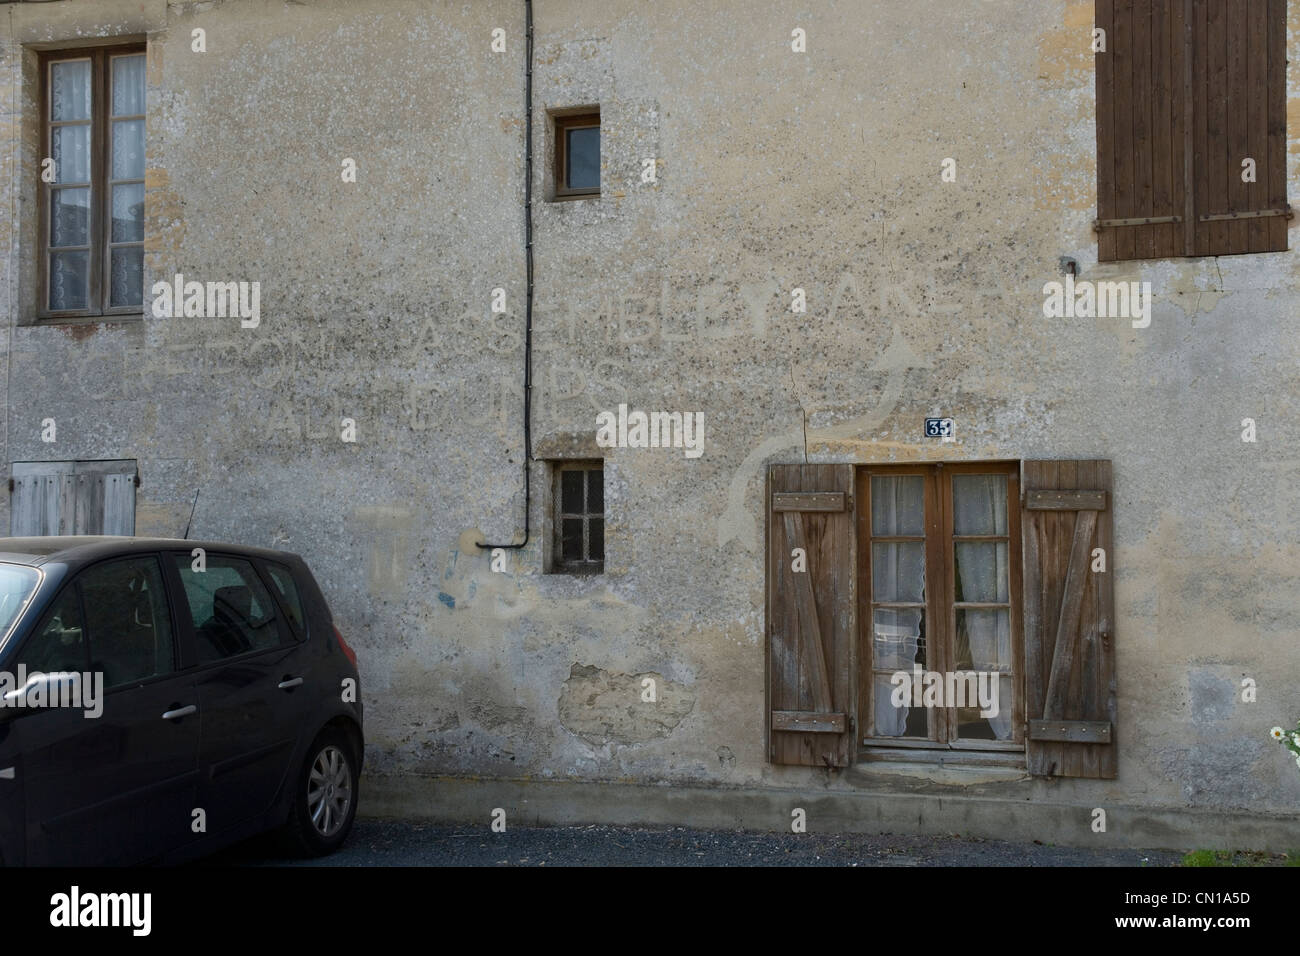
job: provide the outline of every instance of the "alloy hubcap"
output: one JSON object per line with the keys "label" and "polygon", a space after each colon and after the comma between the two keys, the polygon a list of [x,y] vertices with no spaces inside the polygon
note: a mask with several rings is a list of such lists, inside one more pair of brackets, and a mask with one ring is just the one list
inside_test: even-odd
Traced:
{"label": "alloy hubcap", "polygon": [[346,757],[338,747],[330,745],[321,750],[313,763],[307,786],[307,798],[309,814],[316,831],[324,837],[330,837],[338,832],[346,819],[352,800],[352,785],[350,771]]}

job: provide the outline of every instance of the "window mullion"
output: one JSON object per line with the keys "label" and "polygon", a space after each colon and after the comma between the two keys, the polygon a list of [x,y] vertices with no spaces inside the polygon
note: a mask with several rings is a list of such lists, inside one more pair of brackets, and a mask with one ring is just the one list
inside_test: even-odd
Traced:
{"label": "window mullion", "polygon": [[[937,465],[928,470],[925,488],[926,536],[927,654],[927,670],[943,673],[949,665],[947,626],[948,607],[943,534],[945,527],[942,487],[944,476],[941,465]],[[930,739],[944,744],[949,740],[947,710],[940,707],[929,709]]]}
{"label": "window mullion", "polygon": [[105,226],[106,215],[104,205],[107,200],[106,182],[108,166],[107,121],[107,79],[105,73],[108,60],[102,51],[95,51],[92,55],[91,159],[92,163],[90,204],[91,218],[90,294],[88,304],[93,303],[92,312],[102,315],[107,308],[107,284],[105,280],[106,233]]}

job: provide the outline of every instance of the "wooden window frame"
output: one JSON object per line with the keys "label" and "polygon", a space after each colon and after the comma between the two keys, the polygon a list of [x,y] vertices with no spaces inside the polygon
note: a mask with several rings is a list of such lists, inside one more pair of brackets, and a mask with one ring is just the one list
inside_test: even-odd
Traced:
{"label": "wooden window frame", "polygon": [[575,129],[592,128],[601,129],[600,110],[595,107],[553,115],[555,144],[554,159],[554,196],[558,200],[598,197],[601,193],[601,187],[569,188],[566,184],[566,176],[568,163],[567,148],[567,133]]}
{"label": "wooden window frame", "polygon": [[[1024,756],[1024,689],[1025,663],[1022,614],[1022,579],[1020,529],[1019,462],[997,462],[929,463],[859,466],[856,478],[858,536],[858,741],[859,760],[879,759],[890,753],[925,758],[928,754],[968,752],[976,762],[989,753]],[[874,737],[874,610],[877,606],[872,589],[871,477],[921,476],[925,479],[924,508],[926,586],[923,605],[927,638],[926,670],[946,672],[952,668],[956,635],[955,570],[952,523],[952,478],[956,475],[1004,475],[1007,479],[1007,534],[995,537],[1008,543],[1008,601],[997,603],[1008,608],[1011,632],[1012,660],[1011,739],[1005,740],[959,738],[956,708],[927,709],[927,737]]]}
{"label": "wooden window frame", "polygon": [[111,180],[110,126],[113,119],[146,119],[146,113],[111,117],[111,64],[114,57],[147,54],[147,44],[133,43],[42,51],[39,55],[40,83],[40,126],[41,160],[53,156],[53,129],[65,123],[50,120],[53,63],[88,59],[91,65],[90,154],[90,207],[87,290],[87,308],[78,310],[54,310],[50,308],[49,269],[53,189],[67,184],[39,181],[38,220],[37,306],[35,313],[38,320],[55,321],[142,316],[144,311],[144,292],[142,284],[140,305],[109,306],[112,246],[143,246],[143,242],[111,243],[112,184],[144,183],[143,179]]}
{"label": "wooden window frame", "polygon": [[[552,508],[550,565],[548,569],[550,573],[586,576],[604,574],[604,547],[600,559],[590,559],[590,520],[597,517],[605,521],[603,485],[604,473],[604,461],[600,459],[558,461],[552,462]],[[583,510],[579,512],[564,512],[563,507],[562,473],[575,471],[583,472]],[[582,544],[583,558],[576,561],[563,558],[563,523],[565,519],[579,519],[583,521]],[[594,471],[600,471],[602,483],[602,508],[599,512],[591,511],[588,502],[589,479],[585,476]]]}

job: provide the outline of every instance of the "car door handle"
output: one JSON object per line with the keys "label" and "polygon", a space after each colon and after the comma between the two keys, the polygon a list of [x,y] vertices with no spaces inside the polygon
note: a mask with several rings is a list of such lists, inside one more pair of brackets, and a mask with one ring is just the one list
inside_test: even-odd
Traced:
{"label": "car door handle", "polygon": [[301,677],[297,677],[295,678],[283,680],[277,685],[279,689],[288,690],[303,684],[305,680]]}
{"label": "car door handle", "polygon": [[174,720],[197,713],[197,706],[193,705],[189,705],[180,708],[167,711],[162,715],[162,719],[167,720]]}

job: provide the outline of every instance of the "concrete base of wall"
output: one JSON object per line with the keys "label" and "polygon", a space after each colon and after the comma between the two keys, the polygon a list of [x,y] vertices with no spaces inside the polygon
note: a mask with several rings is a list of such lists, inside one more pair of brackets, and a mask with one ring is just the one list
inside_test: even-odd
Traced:
{"label": "concrete base of wall", "polygon": [[793,808],[805,809],[808,832],[874,832],[927,835],[942,834],[1081,847],[1189,850],[1198,848],[1285,851],[1300,847],[1300,814],[1281,815],[1182,808],[1107,805],[1105,833],[1092,831],[1093,807],[978,796],[929,793],[883,784],[851,790],[826,790],[818,793],[780,788],[736,789],[539,780],[480,779],[404,775],[366,777],[362,783],[361,816],[376,819],[416,819],[448,824],[490,825],[493,808],[504,808],[508,825],[528,826],[604,824],[610,825],[685,826],[708,829],[789,830]]}

